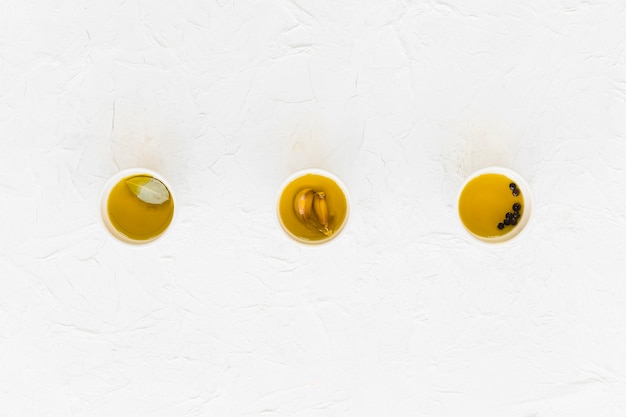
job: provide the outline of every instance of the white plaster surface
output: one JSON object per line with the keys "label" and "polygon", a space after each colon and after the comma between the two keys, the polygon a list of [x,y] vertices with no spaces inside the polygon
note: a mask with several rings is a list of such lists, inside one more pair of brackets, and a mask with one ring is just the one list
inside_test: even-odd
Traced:
{"label": "white plaster surface", "polygon": [[[0,12],[0,417],[138,416],[295,417],[431,416],[530,417],[626,416],[626,7],[624,0],[205,0],[171,1],[151,0],[2,0]],[[146,248],[128,248],[109,237],[98,221],[100,190],[116,171],[139,165],[162,173],[176,189],[178,218],[169,235]],[[495,248],[475,242],[463,232],[455,212],[455,196],[466,175],[489,164],[512,168],[528,180],[534,195],[534,216],[520,239]],[[275,220],[277,188],[290,173],[308,166],[332,171],[348,185],[352,198],[351,221],[342,236],[329,246],[307,248],[290,241]]]}

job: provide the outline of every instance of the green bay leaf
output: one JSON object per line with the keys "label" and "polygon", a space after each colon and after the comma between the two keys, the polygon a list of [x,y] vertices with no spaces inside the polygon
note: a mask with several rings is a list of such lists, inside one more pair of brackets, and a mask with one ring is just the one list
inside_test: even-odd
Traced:
{"label": "green bay leaf", "polygon": [[147,203],[156,205],[161,204],[169,200],[170,194],[166,186],[161,181],[149,176],[135,176],[127,179],[125,182],[130,191],[141,200]]}

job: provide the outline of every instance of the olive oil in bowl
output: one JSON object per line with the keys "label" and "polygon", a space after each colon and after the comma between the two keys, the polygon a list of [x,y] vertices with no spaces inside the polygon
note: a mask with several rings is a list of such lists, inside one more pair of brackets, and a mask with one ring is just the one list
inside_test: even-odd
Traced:
{"label": "olive oil in bowl", "polygon": [[310,169],[297,172],[287,179],[280,192],[277,207],[277,213],[280,224],[288,236],[301,243],[312,245],[326,243],[336,238],[346,225],[349,212],[349,205],[346,188],[338,178],[326,171],[317,169]]}
{"label": "olive oil in bowl", "polygon": [[119,173],[110,180],[103,194],[101,205],[101,214],[105,226],[110,233],[120,241],[132,244],[143,244],[151,242],[162,236],[171,224],[174,216],[174,201],[171,191],[162,178],[155,173],[145,169],[131,169]]}
{"label": "olive oil in bowl", "polygon": [[530,214],[530,205],[531,201],[530,192],[526,183],[519,175],[512,171],[501,167],[492,167],[478,171],[468,178],[463,186],[458,199],[458,212],[461,222],[466,230],[474,237],[484,242],[495,243],[507,241],[518,235],[527,224]]}

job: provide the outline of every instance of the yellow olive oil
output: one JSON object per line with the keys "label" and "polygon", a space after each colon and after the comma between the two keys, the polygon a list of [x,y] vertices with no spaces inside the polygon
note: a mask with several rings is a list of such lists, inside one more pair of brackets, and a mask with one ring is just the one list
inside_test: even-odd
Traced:
{"label": "yellow olive oil", "polygon": [[[143,201],[134,194],[126,183],[127,180],[137,177],[138,176],[131,176],[123,179],[116,184],[112,189],[108,197],[107,204],[107,210],[108,216],[113,226],[121,233],[131,239],[139,241],[145,241],[153,239],[157,237],[165,231],[170,224],[172,220],[174,212],[174,203],[170,193],[169,199],[161,204],[151,204]],[[142,173],[142,177],[147,176]]]}
{"label": "yellow olive oil", "polygon": [[[332,179],[322,175],[309,173],[295,179],[285,187],[279,199],[279,217],[285,229],[297,239],[314,243],[323,241],[333,237],[334,233],[340,230],[347,218],[348,206],[347,198],[338,184]],[[303,222],[296,212],[294,206],[294,202],[298,193],[304,189],[309,189],[325,193],[328,210],[328,228],[331,233],[325,233],[321,230],[310,223]]]}
{"label": "yellow olive oil", "polygon": [[[523,191],[511,179],[504,175],[490,173],[480,175],[468,182],[462,191],[459,200],[458,208],[461,221],[468,230],[475,235],[484,238],[493,238],[505,235],[515,228],[517,224],[506,224],[511,222],[518,223],[523,215],[524,207]],[[519,209],[515,211],[514,206],[517,202]],[[505,219],[517,217],[514,221]]]}

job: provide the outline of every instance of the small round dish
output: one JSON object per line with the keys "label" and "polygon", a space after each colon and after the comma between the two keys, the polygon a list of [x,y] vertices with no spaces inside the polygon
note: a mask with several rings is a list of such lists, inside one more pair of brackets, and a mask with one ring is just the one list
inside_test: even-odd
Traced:
{"label": "small round dish", "polygon": [[[324,245],[336,240],[347,224],[350,212],[350,200],[346,186],[337,176],[323,169],[311,168],[298,171],[289,176],[280,187],[277,199],[276,211],[279,224],[289,237],[298,243],[309,246],[317,246]],[[327,206],[327,227],[322,227],[316,210],[310,206],[310,199],[317,198],[317,194],[323,195]],[[296,212],[294,205],[297,198],[308,191],[309,201],[302,203],[308,205],[307,212],[304,217]]]}
{"label": "small round dish", "polygon": [[478,170],[469,176],[464,182],[460,189],[457,199],[457,213],[462,226],[469,235],[481,242],[491,244],[508,242],[516,238],[523,232],[532,216],[533,200],[532,194],[528,184],[520,174],[508,168],[496,166],[492,166]]}
{"label": "small round dish", "polygon": [[[119,171],[108,179],[103,188],[100,200],[100,219],[102,225],[109,235],[119,242],[133,246],[145,246],[163,238],[171,228],[175,218],[176,212],[174,194],[171,186],[164,177],[152,170],[144,168],[130,168]],[[136,177],[141,177],[143,176],[150,177],[157,180],[163,184],[169,193],[170,207],[167,213],[162,214],[162,221],[154,228],[155,232],[146,234],[146,237],[133,237],[131,232],[126,233],[120,225],[117,217],[135,216],[131,221],[130,217],[124,221],[130,225],[133,221],[138,223],[149,220],[157,207],[152,207],[148,204],[138,200],[138,204],[142,204],[146,206],[145,213],[138,212],[133,213],[133,208],[117,207],[113,213],[113,208],[109,203],[111,198],[120,188],[122,181]],[[126,193],[130,195],[130,191],[126,190]],[[132,196],[131,199],[139,197]]]}

